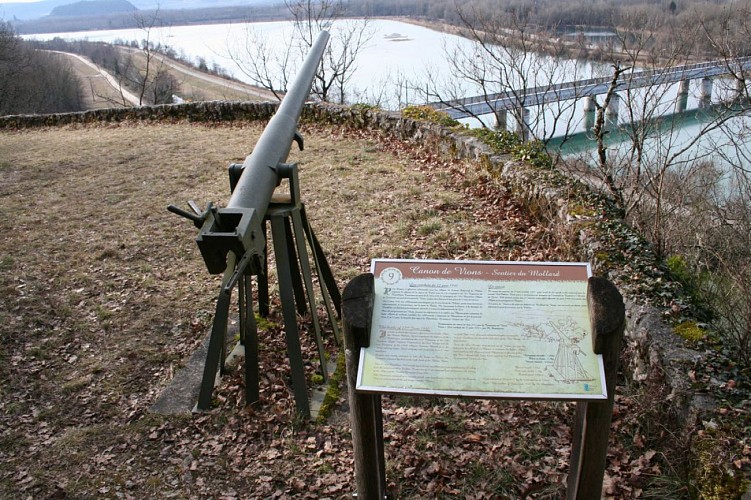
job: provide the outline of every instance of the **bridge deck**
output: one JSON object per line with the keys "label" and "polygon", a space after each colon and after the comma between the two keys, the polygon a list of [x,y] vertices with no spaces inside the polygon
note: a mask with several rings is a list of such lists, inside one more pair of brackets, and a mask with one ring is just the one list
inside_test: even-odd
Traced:
{"label": "bridge deck", "polygon": [[[455,119],[484,115],[499,111],[506,111],[521,107],[540,105],[558,101],[577,99],[582,97],[605,94],[611,85],[612,77],[603,77],[515,90],[484,96],[471,97],[449,101],[437,102],[429,104],[432,108],[445,112]],[[623,76],[617,81],[616,90],[624,90],[702,78],[706,78],[728,74],[739,74],[751,68],[751,56],[732,60],[713,61],[673,67],[664,69],[633,72]]]}

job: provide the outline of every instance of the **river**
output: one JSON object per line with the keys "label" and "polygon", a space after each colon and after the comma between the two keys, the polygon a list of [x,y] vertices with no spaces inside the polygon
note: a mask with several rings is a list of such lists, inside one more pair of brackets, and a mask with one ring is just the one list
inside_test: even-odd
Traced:
{"label": "river", "polygon": [[[368,21],[366,29],[370,36],[357,59],[356,68],[348,85],[348,101],[377,104],[387,109],[397,109],[408,104],[424,104],[433,98],[426,98],[425,87],[438,87],[451,94],[477,95],[482,92],[475,86],[455,77],[456,72],[446,54],[456,50],[472,54],[473,43],[462,37],[399,21],[378,19]],[[248,57],[244,47],[246,43],[261,40],[270,53],[269,59],[273,60],[282,57],[292,35],[292,24],[288,22],[266,22],[262,23],[236,23],[189,26],[160,27],[149,30],[137,29],[91,31],[23,35],[27,39],[47,40],[57,37],[70,40],[83,39],[93,41],[116,42],[142,41],[148,37],[151,43],[169,46],[182,56],[196,64],[201,59],[210,67],[216,65],[224,69],[231,76],[247,83],[255,83],[247,76]],[[544,84],[546,79],[575,75],[578,79],[601,75],[602,67],[585,61],[568,60],[562,61],[533,55],[526,57],[526,65],[534,68],[534,76],[518,77],[519,83],[526,81],[528,85]],[[332,44],[338,44],[337,35],[349,21],[339,21],[332,27]],[[272,67],[275,78],[279,79],[278,70]]]}
{"label": "river", "polygon": [[[418,83],[430,71],[437,79],[449,79],[452,70],[445,61],[442,48],[457,45],[469,45],[468,41],[460,37],[397,21],[383,20],[371,20],[366,27],[371,36],[358,56],[355,70],[349,86],[350,100],[357,102],[371,102],[381,95],[388,107],[395,107],[406,102],[424,102],[413,89],[421,87],[419,83],[408,85],[409,90],[403,90],[406,78]],[[47,40],[55,37],[110,42],[134,40],[140,42],[148,36],[152,43],[167,45],[192,62],[205,61],[210,68],[216,65],[227,71],[229,75],[247,83],[255,83],[246,75],[247,57],[244,53],[244,43],[260,38],[269,50],[271,60],[282,57],[292,35],[292,24],[288,22],[265,22],[261,23],[236,23],[152,28],[149,32],[139,29],[113,30],[25,35],[25,38]],[[336,43],[335,31],[331,42]]]}

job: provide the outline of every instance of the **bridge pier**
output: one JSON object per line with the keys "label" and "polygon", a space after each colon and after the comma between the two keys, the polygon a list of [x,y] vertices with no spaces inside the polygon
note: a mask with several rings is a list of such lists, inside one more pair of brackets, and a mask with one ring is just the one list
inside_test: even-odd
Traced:
{"label": "bridge pier", "polygon": [[713,81],[710,77],[706,77],[701,80],[701,92],[699,106],[701,108],[707,107],[711,104],[712,96]]}
{"label": "bridge pier", "polygon": [[618,125],[618,117],[620,100],[620,96],[614,93],[611,97],[606,111],[606,120],[609,124],[614,125]]}
{"label": "bridge pier", "polygon": [[591,95],[585,97],[584,104],[584,109],[583,109],[585,113],[589,112],[593,112],[596,111],[596,97]]}
{"label": "bridge pier", "polygon": [[688,93],[678,93],[676,101],[676,112],[681,113],[686,111],[688,103]]}
{"label": "bridge pier", "polygon": [[595,124],[596,116],[596,111],[588,111],[584,110],[584,127],[585,131],[589,131],[593,129]]}
{"label": "bridge pier", "polygon": [[741,77],[742,78],[736,78],[736,99],[741,99],[748,98],[748,96],[745,79]]}
{"label": "bridge pier", "polygon": [[584,125],[585,131],[589,131],[594,127],[596,115],[596,96],[589,95],[584,98],[583,114],[584,112]]}
{"label": "bridge pier", "polygon": [[523,142],[527,142],[529,140],[530,126],[530,109],[523,107],[518,108],[517,125],[517,135],[520,136]]}
{"label": "bridge pier", "polygon": [[494,124],[495,130],[500,131],[507,131],[507,110],[494,110],[494,119],[495,123]]}
{"label": "bridge pier", "polygon": [[676,101],[676,112],[681,113],[687,110],[688,99],[690,80],[680,80],[678,90]]}

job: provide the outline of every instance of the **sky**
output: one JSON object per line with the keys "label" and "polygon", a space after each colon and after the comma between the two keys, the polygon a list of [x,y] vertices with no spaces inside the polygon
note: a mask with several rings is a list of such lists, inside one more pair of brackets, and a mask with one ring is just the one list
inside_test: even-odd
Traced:
{"label": "sky", "polygon": [[0,4],[11,3],[28,3],[40,1],[38,0],[0,0]]}

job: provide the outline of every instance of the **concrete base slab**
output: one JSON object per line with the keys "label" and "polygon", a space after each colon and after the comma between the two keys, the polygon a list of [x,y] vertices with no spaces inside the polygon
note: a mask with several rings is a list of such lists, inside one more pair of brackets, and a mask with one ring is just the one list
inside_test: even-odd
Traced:
{"label": "concrete base slab", "polygon": [[167,415],[188,414],[192,412],[197,402],[205,364],[210,336],[207,336],[190,358],[185,366],[178,371],[171,382],[164,390],[149,410],[154,413]]}
{"label": "concrete base slab", "polygon": [[[189,414],[195,412],[207,354],[210,335],[207,335],[203,342],[190,358],[186,365],[178,371],[173,379],[150,408],[151,413],[167,415]],[[310,408],[312,420],[316,420],[328,389],[328,384],[314,386],[310,391]],[[229,367],[238,365],[245,356],[244,346],[238,343],[226,358],[225,364]],[[336,361],[329,361],[327,365],[329,380],[336,369]],[[221,381],[218,373],[215,385]]]}

